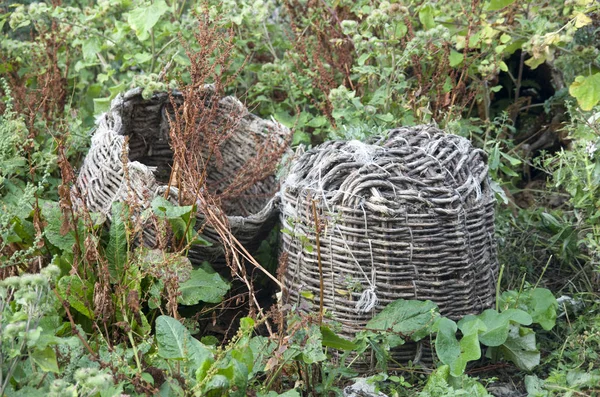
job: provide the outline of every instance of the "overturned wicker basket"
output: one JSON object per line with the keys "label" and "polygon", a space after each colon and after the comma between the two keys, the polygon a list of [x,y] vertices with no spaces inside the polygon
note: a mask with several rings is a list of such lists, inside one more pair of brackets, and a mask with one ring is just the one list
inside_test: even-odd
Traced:
{"label": "overturned wicker basket", "polygon": [[[88,209],[109,215],[112,203],[121,200],[136,199],[142,208],[147,208],[154,197],[165,192],[174,158],[169,139],[170,120],[173,120],[173,104],[167,93],[157,93],[147,100],[142,98],[141,89],[137,88],[118,96],[112,103],[110,110],[101,117],[92,139],[91,147],[82,166],[76,183]],[[234,97],[224,97],[215,102],[218,109],[215,127],[226,125],[232,126],[233,131],[226,131],[229,136],[220,147],[221,163],[214,161],[209,164],[207,172],[207,186],[216,193],[227,186],[249,159],[258,154],[260,148],[273,140],[279,143],[288,141],[290,130],[278,123],[262,119],[249,113],[245,106]],[[235,199],[221,202],[233,234],[249,250],[255,250],[277,221],[279,197],[277,192],[278,186],[275,176],[271,175],[253,185]],[[196,228],[202,228],[203,237],[214,244],[210,247],[192,246],[188,256],[192,262],[198,264],[204,261],[224,263],[223,252],[218,233],[205,223],[203,215],[199,213]],[[145,231],[145,244],[151,245],[155,244],[155,233]],[[183,103],[182,94],[175,92],[171,94],[176,106]],[[214,92],[211,86],[204,86],[207,100]],[[171,193],[177,189],[171,188]]]}
{"label": "overturned wicker basket", "polygon": [[[467,139],[445,133],[432,126],[393,129],[385,137],[374,139],[370,143],[331,141],[306,152],[292,167],[282,189],[281,217],[284,229],[282,251],[287,258],[285,277],[288,303],[299,302],[302,292],[311,292],[318,308],[321,279],[318,267],[314,211],[316,210],[320,229],[320,250],[324,290],[323,301],[326,311],[342,325],[342,334],[351,337],[388,303],[401,298],[406,299],[432,300],[439,306],[442,314],[453,319],[479,312],[493,305],[498,268],[494,235],[494,198],[489,186],[485,152],[472,147]],[[404,345],[396,354],[397,359],[407,361],[418,356],[415,345]]]}

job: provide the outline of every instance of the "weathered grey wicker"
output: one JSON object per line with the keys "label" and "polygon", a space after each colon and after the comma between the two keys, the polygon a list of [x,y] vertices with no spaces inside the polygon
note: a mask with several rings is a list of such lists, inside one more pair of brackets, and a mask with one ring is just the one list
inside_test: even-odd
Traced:
{"label": "weathered grey wicker", "polygon": [[[142,90],[137,88],[118,96],[112,103],[110,110],[99,118],[98,126],[92,138],[92,144],[79,173],[76,185],[82,193],[87,208],[109,215],[112,202],[135,197],[143,208],[147,208],[154,196],[165,193],[173,161],[173,154],[169,141],[169,111],[172,116],[173,108],[168,93],[157,93],[145,101],[141,95]],[[290,130],[278,123],[262,119],[249,113],[245,106],[234,97],[223,97],[218,102],[218,118],[212,121],[217,129],[224,125],[233,126],[234,130],[221,146],[222,164],[210,163],[206,181],[213,192],[226,187],[249,159],[256,155],[259,145],[264,145],[272,139],[283,141],[289,137]],[[222,202],[233,235],[250,250],[258,246],[277,221],[277,210],[279,199],[276,180],[274,175],[251,186],[239,199]],[[203,229],[203,237],[214,244],[210,247],[193,246],[189,253],[192,263],[223,261],[218,234],[210,226]],[[150,245],[154,244],[155,233],[145,233],[145,242]],[[178,104],[183,102],[182,94],[175,92],[171,94]],[[124,153],[127,158],[128,181],[125,173],[123,158]],[[200,213],[196,227],[201,228],[205,222]],[[213,94],[212,87],[206,86],[207,97]],[[128,147],[124,148],[126,136],[130,138]],[[172,195],[177,189],[171,188]]]}
{"label": "weathered grey wicker", "polygon": [[[498,268],[494,235],[494,198],[490,187],[485,152],[473,147],[467,139],[447,134],[432,126],[393,129],[384,137],[377,138],[367,143],[335,141],[328,142],[305,153],[292,167],[282,189],[281,218],[284,229],[282,250],[288,257],[285,273],[286,296],[289,302],[299,302],[304,291],[313,293],[315,311],[318,307],[321,281],[318,266],[313,201],[317,211],[320,224],[320,249],[324,290],[323,303],[327,312],[342,325],[342,334],[351,337],[388,303],[401,298],[408,299],[431,300],[439,305],[442,314],[454,319],[478,312],[493,305]],[[415,346],[411,345],[396,352],[396,358],[403,361],[415,358]]]}

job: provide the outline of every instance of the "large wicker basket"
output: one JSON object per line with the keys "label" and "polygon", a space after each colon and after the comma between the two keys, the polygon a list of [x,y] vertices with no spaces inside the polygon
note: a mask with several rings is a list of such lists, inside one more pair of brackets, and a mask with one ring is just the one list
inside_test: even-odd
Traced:
{"label": "large wicker basket", "polygon": [[[142,209],[147,208],[154,197],[165,192],[173,163],[173,154],[169,138],[170,120],[174,120],[173,101],[177,106],[184,102],[181,93],[155,93],[148,101],[142,98],[142,90],[137,88],[120,95],[112,102],[110,110],[101,116],[92,139],[91,147],[82,166],[76,183],[88,209],[109,215],[113,201],[136,199]],[[278,123],[262,119],[249,113],[245,106],[234,97],[223,97],[216,102],[218,107],[217,118],[212,121],[217,129],[221,126],[232,126],[233,131],[224,131],[228,136],[220,146],[221,162],[211,161],[207,171],[207,186],[213,191],[218,192],[227,186],[249,159],[258,154],[260,148],[273,140],[279,143],[286,142],[290,135],[290,130]],[[259,246],[263,239],[277,222],[279,198],[278,185],[274,174],[250,186],[240,197],[222,202],[233,235],[251,251]],[[196,228],[202,228],[203,237],[214,244],[209,247],[193,245],[189,253],[190,260],[196,264],[207,261],[224,265],[223,251],[218,234],[210,225],[205,225],[204,216],[199,212]],[[151,245],[155,243],[156,233],[144,231],[145,244]],[[214,92],[211,86],[204,86],[207,102]],[[169,188],[172,197],[177,188]]]}
{"label": "large wicker basket", "polygon": [[[342,334],[350,338],[387,304],[398,299],[432,300],[439,306],[442,314],[453,319],[479,312],[493,305],[498,268],[494,235],[494,199],[489,184],[485,152],[475,148],[464,138],[447,134],[432,126],[418,126],[411,128],[399,128],[367,143],[331,141],[306,152],[292,167],[282,189],[281,219],[284,228],[282,250],[287,259],[285,274],[286,296],[289,303],[298,303],[305,296],[314,296],[314,310],[319,308],[320,284],[324,284],[323,304],[326,310],[342,327]],[[405,361],[419,355],[415,345],[408,345],[396,352],[396,358]],[[320,245],[317,251],[315,210],[320,228]],[[317,252],[321,255],[322,277],[318,268]]]}

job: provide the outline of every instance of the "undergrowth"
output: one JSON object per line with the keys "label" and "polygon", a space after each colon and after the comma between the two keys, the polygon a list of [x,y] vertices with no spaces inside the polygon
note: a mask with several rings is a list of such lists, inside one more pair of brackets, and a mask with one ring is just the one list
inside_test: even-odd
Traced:
{"label": "undergrowth", "polygon": [[[135,0],[65,1],[9,3],[0,5],[0,371],[0,396],[70,395],[335,396],[359,376],[368,389],[391,396],[499,395],[501,387],[512,384],[511,392],[537,396],[598,394],[600,379],[600,257],[600,90],[599,5],[593,1],[462,0],[458,2],[265,0],[182,2]],[[353,341],[338,336],[339,323],[297,307],[278,308],[285,254],[277,258],[278,231],[255,253],[248,252],[228,227],[223,203],[242,199],[250,186],[276,173],[290,142],[271,140],[231,178],[218,186],[207,184],[207,169],[222,164],[221,148],[240,119],[218,119],[216,103],[225,95],[237,95],[255,115],[276,120],[294,131],[292,145],[314,145],[330,139],[367,139],[395,126],[434,122],[447,131],[466,137],[488,154],[488,167],[497,201],[496,226],[501,270],[495,307],[456,321],[441,316],[434,302],[395,301],[377,314]],[[147,99],[156,91],[180,90],[183,100],[179,103],[171,94],[170,141],[174,156],[167,191],[146,210],[134,199],[112,204],[110,215],[93,213],[76,204],[86,201],[74,183],[97,118],[118,94],[138,85]],[[220,237],[228,267],[218,273],[207,263],[193,267],[186,255],[195,244],[208,245],[195,218],[199,212]],[[393,348],[415,342],[431,350],[431,361],[395,362]],[[361,354],[374,358],[371,371],[360,374],[353,362]],[[145,247],[142,236],[152,227],[157,236],[157,247]]]}

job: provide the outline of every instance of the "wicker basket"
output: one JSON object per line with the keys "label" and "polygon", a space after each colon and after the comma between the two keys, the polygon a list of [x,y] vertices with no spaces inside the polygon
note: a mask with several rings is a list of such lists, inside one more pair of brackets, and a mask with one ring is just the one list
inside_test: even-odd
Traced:
{"label": "wicker basket", "polygon": [[[472,147],[469,141],[460,137],[446,134],[432,126],[393,129],[384,137],[374,139],[367,143],[331,141],[306,152],[292,167],[282,189],[281,217],[284,228],[282,250],[288,258],[285,273],[286,296],[289,303],[299,303],[303,292],[313,293],[314,307],[318,308],[321,279],[318,268],[314,209],[319,219],[324,307],[334,320],[342,324],[342,334],[350,338],[387,304],[398,299],[433,300],[443,315],[456,319],[468,314],[475,314],[493,305],[498,268],[494,235],[494,199],[489,184],[485,152]],[[404,346],[396,354],[396,358],[405,362],[419,354],[413,344]]]}
{"label": "wicker basket", "polygon": [[[136,198],[144,210],[155,196],[165,192],[171,170],[173,155],[169,141],[169,119],[173,120],[173,107],[168,93],[157,93],[147,100],[142,99],[141,89],[137,88],[120,95],[112,102],[111,109],[101,117],[92,139],[91,147],[85,159],[77,180],[77,185],[88,209],[109,215],[113,201]],[[223,97],[218,102],[218,118],[213,121],[215,126],[234,125],[234,131],[227,131],[228,137],[220,147],[222,162],[210,162],[207,172],[207,185],[211,191],[220,191],[226,187],[249,159],[256,155],[260,144],[264,145],[270,140],[285,141],[289,138],[290,130],[278,123],[261,119],[249,113],[243,104],[233,97]],[[222,203],[234,236],[250,250],[257,248],[276,223],[279,203],[278,185],[274,174],[253,185],[240,197]],[[209,225],[202,230],[204,238],[213,243],[210,247],[193,246],[189,253],[190,260],[196,264],[207,261],[218,266],[224,264],[223,251],[218,234]],[[145,243],[151,246],[155,244],[155,233],[145,231],[144,237]],[[179,106],[183,101],[182,94],[175,92],[171,95]],[[211,86],[204,86],[207,100],[214,93]],[[204,227],[204,217],[199,213],[196,228]],[[123,164],[123,156],[128,157],[126,174]],[[176,188],[171,188],[171,193],[176,192]],[[124,144],[128,136],[128,146]],[[234,123],[227,122],[235,118]]]}

